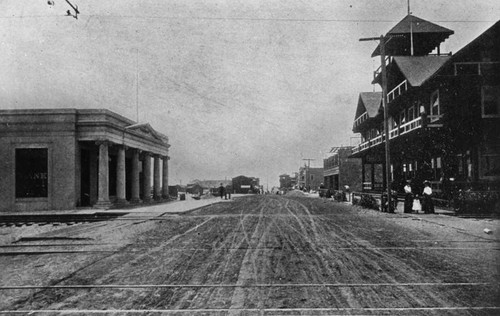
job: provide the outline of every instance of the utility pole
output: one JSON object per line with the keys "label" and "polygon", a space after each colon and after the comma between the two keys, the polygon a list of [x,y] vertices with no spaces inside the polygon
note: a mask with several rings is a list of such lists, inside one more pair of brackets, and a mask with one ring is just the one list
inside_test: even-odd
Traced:
{"label": "utility pole", "polygon": [[310,158],[306,158],[301,160],[308,161],[308,163],[307,167],[309,168],[310,166],[310,161],[315,160],[315,159]]}
{"label": "utility pole", "polygon": [[308,176],[310,165],[310,161],[315,160],[315,159],[310,158],[306,158],[301,160],[308,161],[308,164],[306,169],[305,176],[304,186],[307,188],[308,180]]}
{"label": "utility pole", "polygon": [[381,74],[382,96],[382,102],[384,114],[384,126],[385,148],[385,162],[386,166],[385,170],[386,180],[387,199],[388,207],[388,211],[391,211],[391,184],[391,174],[390,170],[391,166],[390,161],[389,129],[388,122],[387,91],[387,79],[385,57],[385,45],[390,38],[388,35],[388,39],[386,42],[386,38],[382,35],[379,37],[365,38],[361,38],[360,41],[379,41],[380,52],[381,60]]}

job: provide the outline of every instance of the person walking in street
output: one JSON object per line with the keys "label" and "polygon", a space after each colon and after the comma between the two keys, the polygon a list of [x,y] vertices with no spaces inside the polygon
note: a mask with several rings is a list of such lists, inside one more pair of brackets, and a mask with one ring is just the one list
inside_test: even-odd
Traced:
{"label": "person walking in street", "polygon": [[404,213],[410,213],[412,212],[413,202],[413,195],[411,185],[411,181],[407,179],[406,184],[404,187],[405,198],[404,203]]}
{"label": "person walking in street", "polygon": [[426,180],[424,183],[423,198],[422,205],[422,209],[426,215],[427,214],[434,213],[434,207],[432,199],[432,190],[430,186],[430,182]]}
{"label": "person walking in street", "polygon": [[220,183],[219,192],[221,199],[224,199],[225,191],[225,189],[222,183]]}

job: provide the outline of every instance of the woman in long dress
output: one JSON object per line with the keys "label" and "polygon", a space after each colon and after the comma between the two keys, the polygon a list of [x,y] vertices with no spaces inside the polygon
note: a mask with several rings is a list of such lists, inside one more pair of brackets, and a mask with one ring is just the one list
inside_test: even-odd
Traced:
{"label": "woman in long dress", "polygon": [[409,180],[407,180],[406,184],[404,187],[405,196],[404,205],[404,213],[410,213],[412,212],[413,202],[413,195],[411,185],[411,181]]}
{"label": "woman in long dress", "polygon": [[427,214],[434,213],[434,207],[432,199],[432,189],[431,189],[429,181],[424,181],[423,199],[422,204],[422,209],[426,215]]}

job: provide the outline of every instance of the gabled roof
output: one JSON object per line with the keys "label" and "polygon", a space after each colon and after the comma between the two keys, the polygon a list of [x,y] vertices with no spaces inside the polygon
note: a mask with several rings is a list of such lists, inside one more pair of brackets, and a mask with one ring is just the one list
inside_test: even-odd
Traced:
{"label": "gabled roof", "polygon": [[368,120],[373,123],[373,118],[377,117],[378,114],[381,107],[382,99],[382,92],[361,92],[359,95],[358,101],[353,127],[353,132],[360,132],[359,127],[363,125]]}
{"label": "gabled roof", "polygon": [[455,61],[458,59],[464,59],[466,55],[470,55],[476,53],[484,52],[486,50],[493,50],[495,53],[492,54],[492,61],[498,61],[500,56],[500,19],[492,26],[453,55],[452,59]]}
{"label": "gabled roof", "polygon": [[376,117],[378,113],[381,106],[382,96],[382,92],[361,92],[359,95],[358,104],[355,119],[361,115],[366,111],[368,116],[370,118]]}
{"label": "gabled roof", "polygon": [[407,79],[411,86],[416,87],[420,86],[434,75],[452,56],[394,56],[394,61],[397,66],[406,79]]}
{"label": "gabled roof", "polygon": [[[446,28],[425,20],[410,14],[406,16],[395,26],[386,34],[408,34],[412,31],[414,33],[447,33],[450,35],[454,33],[452,30]],[[412,23],[411,28],[410,27],[410,22]]]}
{"label": "gabled roof", "polygon": [[149,123],[138,123],[136,124],[130,125],[126,127],[127,128],[125,129],[138,131],[144,134],[150,135],[159,140],[163,140],[164,136],[154,130]]}
{"label": "gabled roof", "polygon": [[[414,56],[419,56],[426,55],[433,51],[440,43],[447,39],[450,35],[454,34],[454,31],[412,15],[407,15],[386,34],[386,36],[393,36],[390,40],[386,42],[385,51],[386,55],[392,56],[403,55],[411,55],[411,38],[413,37]],[[380,55],[380,43],[371,55],[373,57]]]}

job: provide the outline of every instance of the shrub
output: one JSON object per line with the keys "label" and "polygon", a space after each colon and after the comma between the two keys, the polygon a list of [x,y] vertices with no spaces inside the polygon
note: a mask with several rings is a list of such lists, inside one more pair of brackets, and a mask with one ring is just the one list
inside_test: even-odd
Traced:
{"label": "shrub", "polygon": [[353,194],[352,201],[352,205],[358,205],[360,200],[361,199],[359,199],[354,195]]}
{"label": "shrub", "polygon": [[499,207],[500,193],[496,191],[479,191],[463,190],[459,190],[457,195],[454,199],[454,208],[457,213],[488,214],[493,214],[500,215]]}
{"label": "shrub", "polygon": [[335,191],[334,196],[333,196],[335,201],[340,202],[346,201],[347,200],[344,192],[342,191]]}
{"label": "shrub", "polygon": [[361,197],[361,199],[355,203],[353,203],[361,206],[362,207],[377,210],[379,210],[379,207],[377,201],[372,195],[366,194],[362,194]]}

